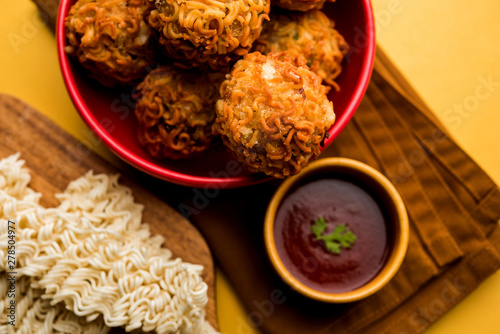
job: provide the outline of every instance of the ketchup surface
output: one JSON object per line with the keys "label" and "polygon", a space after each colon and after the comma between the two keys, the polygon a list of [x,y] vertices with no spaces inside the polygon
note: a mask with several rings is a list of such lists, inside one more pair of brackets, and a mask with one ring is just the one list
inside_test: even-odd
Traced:
{"label": "ketchup surface", "polygon": [[[278,253],[285,266],[293,276],[304,284],[316,290],[329,293],[340,293],[354,290],[371,280],[382,268],[388,256],[390,246],[388,232],[383,212],[377,202],[369,193],[350,181],[338,179],[320,179],[298,187],[284,199],[276,214],[274,235]],[[348,230],[352,231],[357,237],[356,243],[347,249],[342,247],[339,255],[330,253],[322,240],[317,240],[312,232],[311,227],[319,217],[324,217],[328,226],[323,235],[332,233],[336,225],[345,224]]]}

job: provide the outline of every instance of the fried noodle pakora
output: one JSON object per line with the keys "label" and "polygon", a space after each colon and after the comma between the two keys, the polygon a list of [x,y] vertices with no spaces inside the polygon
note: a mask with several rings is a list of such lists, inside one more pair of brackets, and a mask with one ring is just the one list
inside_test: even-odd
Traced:
{"label": "fried noodle pakora", "polygon": [[307,68],[302,57],[291,57],[284,53],[272,53],[267,56],[255,52],[247,55],[236,63],[232,71],[220,88],[221,96],[216,105],[216,127],[222,136],[223,142],[233,153],[237,160],[253,172],[263,172],[273,177],[280,178],[299,173],[309,162],[320,154],[320,145],[327,131],[333,124],[335,120],[333,105],[326,97],[326,87],[321,84],[321,78]]}
{"label": "fried noodle pakora", "polygon": [[155,158],[188,158],[208,149],[214,144],[214,140],[218,133],[213,127],[215,116],[214,106],[218,96],[218,89],[225,76],[221,73],[210,73],[190,72],[176,69],[171,66],[162,66],[148,74],[144,80],[137,88],[135,113],[139,124],[138,136],[140,144],[146,147],[148,152]]}
{"label": "fried noodle pakora", "polygon": [[148,68],[154,66],[156,59],[154,48],[155,42],[150,28],[144,18],[151,8],[145,0],[78,0],[71,8],[65,20],[65,31],[67,39],[67,44],[65,51],[70,55],[76,57],[83,66],[91,71],[93,77],[106,86],[111,86],[117,83],[127,84],[140,79],[146,75]]}
{"label": "fried noodle pakora", "polygon": [[160,33],[159,41],[163,45],[167,55],[182,62],[185,67],[210,67],[213,71],[225,68],[235,59],[248,53],[253,42],[259,37],[262,27],[262,22],[269,19],[268,15],[270,8],[269,0],[209,0],[205,1],[201,0],[148,0],[155,3],[156,7],[151,13],[148,20],[149,24]]}
{"label": "fried noodle pakora", "polygon": [[334,22],[330,19],[322,12],[318,10],[302,13],[294,13],[271,15],[271,21],[266,23],[260,37],[254,45],[254,49],[264,54],[271,52],[277,52],[286,51],[290,54],[296,56],[302,55],[306,60],[306,63],[312,71],[319,75],[326,83],[338,89],[338,87],[334,80],[341,72],[342,68],[341,64],[349,49],[349,47],[342,35],[334,28]]}

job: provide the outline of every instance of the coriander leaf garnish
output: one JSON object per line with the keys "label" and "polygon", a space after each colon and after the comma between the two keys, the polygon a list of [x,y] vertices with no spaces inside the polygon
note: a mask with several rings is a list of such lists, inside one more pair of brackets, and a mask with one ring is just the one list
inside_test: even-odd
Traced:
{"label": "coriander leaf garnish", "polygon": [[311,229],[316,238],[317,239],[321,239],[323,231],[327,228],[326,220],[322,217],[321,217],[316,220],[314,225],[311,226]]}
{"label": "coriander leaf garnish", "polygon": [[334,254],[341,254],[341,247],[345,248],[349,248],[356,242],[357,238],[355,234],[351,231],[347,231],[347,228],[345,224],[336,225],[333,232],[327,235],[323,235],[323,232],[326,230],[327,226],[326,220],[322,217],[319,217],[311,227],[312,232],[316,238],[316,240],[323,240],[327,249]]}

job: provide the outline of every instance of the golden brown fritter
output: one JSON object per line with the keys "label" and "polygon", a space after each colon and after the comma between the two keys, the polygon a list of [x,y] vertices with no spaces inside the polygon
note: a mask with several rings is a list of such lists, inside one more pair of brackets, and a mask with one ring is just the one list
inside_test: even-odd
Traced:
{"label": "golden brown fritter", "polygon": [[65,31],[67,39],[67,44],[65,51],[78,59],[81,64],[92,72],[92,76],[108,87],[118,83],[127,84],[144,77],[148,68],[155,65],[154,39],[150,28],[143,17],[149,11],[150,5],[144,0],[78,0],[71,8],[65,20]]}
{"label": "golden brown fritter", "polygon": [[336,0],[273,0],[272,4],[279,7],[290,10],[299,11],[307,11],[317,9],[322,9],[325,2],[333,2]]}
{"label": "golden brown fritter", "polygon": [[170,158],[177,159],[190,157],[206,150],[212,145],[218,134],[213,125],[215,117],[214,105],[218,98],[218,91],[221,83],[224,79],[224,75],[220,73],[204,73],[177,69],[172,66],[163,66],[150,72],[139,86],[136,96],[137,101],[135,111],[139,126],[138,136],[140,144],[144,146],[151,155],[157,158]]}
{"label": "golden brown fritter", "polygon": [[334,27],[334,22],[327,17],[322,11],[315,10],[303,13],[294,13],[271,15],[271,21],[265,23],[261,36],[254,45],[254,49],[264,54],[271,52],[277,52],[286,51],[291,55],[305,57],[306,63],[312,71],[319,75],[324,81],[330,85],[337,86],[334,80],[340,73],[342,69],[341,63],[349,48],[344,39]]}
{"label": "golden brown fritter", "polygon": [[148,0],[156,3],[156,9],[152,11],[148,21],[153,28],[160,32],[159,39],[164,48],[167,55],[182,62],[187,67],[207,66],[214,70],[225,68],[234,60],[243,55],[247,54],[253,43],[259,36],[262,28],[262,22],[269,19],[268,15],[270,8],[269,0],[192,0],[188,1],[182,0]]}
{"label": "golden brown fritter", "polygon": [[221,86],[221,98],[216,105],[216,128],[221,133],[224,144],[234,153],[235,157],[251,171],[256,172],[260,171],[277,178],[281,178],[298,173],[313,159],[319,155],[320,149],[319,145],[325,136],[326,130],[332,126],[335,120],[335,116],[332,103],[326,98],[326,87],[321,84],[321,78],[304,66],[304,57],[289,57],[284,53],[264,55],[254,52],[239,60]]}

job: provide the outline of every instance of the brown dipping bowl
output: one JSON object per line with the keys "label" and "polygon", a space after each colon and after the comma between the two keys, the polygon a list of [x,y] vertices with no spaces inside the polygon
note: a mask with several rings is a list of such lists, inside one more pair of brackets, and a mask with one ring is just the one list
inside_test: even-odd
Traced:
{"label": "brown dipping bowl", "polygon": [[[264,227],[264,234],[266,249],[271,262],[278,274],[287,284],[300,293],[315,300],[332,303],[344,303],[353,302],[367,297],[378,291],[388,283],[397,272],[405,256],[408,245],[409,235],[409,225],[407,213],[403,200],[394,186],[385,176],[373,168],[361,162],[345,158],[325,158],[312,163],[299,174],[284,181],[272,197],[266,213]],[[379,270],[373,277],[361,285],[349,291],[331,292],[322,291],[301,281],[289,270],[280,256],[275,238],[275,223],[281,204],[292,192],[300,187],[321,179],[333,179],[346,180],[356,185],[371,195],[382,209],[387,233],[390,237],[387,241],[388,246],[384,261]],[[351,248],[357,247],[355,243]]]}

